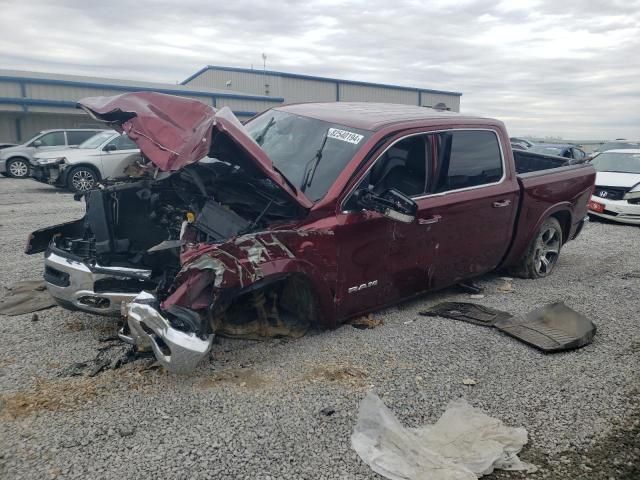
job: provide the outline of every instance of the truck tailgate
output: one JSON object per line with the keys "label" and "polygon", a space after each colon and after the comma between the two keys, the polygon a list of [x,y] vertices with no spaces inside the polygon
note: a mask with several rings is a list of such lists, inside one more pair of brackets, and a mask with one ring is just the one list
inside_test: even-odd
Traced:
{"label": "truck tailgate", "polygon": [[575,233],[576,229],[587,213],[587,205],[594,187],[595,177],[595,170],[591,164],[583,163],[516,175],[521,191],[521,198],[514,236],[510,250],[503,263],[504,266],[512,265],[520,259],[541,224],[547,217],[556,214],[563,228],[565,237],[563,242],[570,240]]}

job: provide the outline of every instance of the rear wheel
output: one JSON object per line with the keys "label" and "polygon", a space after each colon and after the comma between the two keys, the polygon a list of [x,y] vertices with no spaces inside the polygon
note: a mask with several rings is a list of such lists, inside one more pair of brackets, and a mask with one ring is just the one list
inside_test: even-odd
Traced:
{"label": "rear wheel", "polygon": [[557,262],[562,244],[563,234],[561,226],[557,219],[553,217],[549,217],[544,221],[519,264],[511,270],[512,274],[516,275],[523,278],[540,278],[545,277],[551,274]]}
{"label": "rear wheel", "polygon": [[27,160],[23,158],[15,158],[8,161],[6,165],[7,172],[10,177],[17,178],[26,178],[29,174],[29,166]]}
{"label": "rear wheel", "polygon": [[96,185],[99,178],[97,173],[93,168],[84,166],[78,166],[72,168],[67,177],[67,185],[68,189],[74,192],[84,192],[93,189]]}

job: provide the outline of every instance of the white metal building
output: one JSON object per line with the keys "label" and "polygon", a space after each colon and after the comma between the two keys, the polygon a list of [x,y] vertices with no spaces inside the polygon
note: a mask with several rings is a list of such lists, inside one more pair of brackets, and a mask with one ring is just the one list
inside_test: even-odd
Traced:
{"label": "white metal building", "polygon": [[342,101],[355,101],[393,103],[445,108],[459,113],[461,92],[454,92],[356,81],[272,71],[210,65],[205,67],[181,82],[185,85],[201,88],[223,89],[228,88],[248,94],[284,97],[284,103]]}
{"label": "white metal building", "polygon": [[183,96],[199,100],[219,108],[228,105],[240,119],[245,119],[285,101],[279,97],[238,93],[228,89],[222,90],[197,88],[199,87],[89,77],[17,71],[0,70],[0,142],[17,142],[26,140],[41,130],[57,128],[76,128],[92,126],[105,126],[93,120],[83,111],[76,108],[76,102],[82,98],[92,96],[110,96],[132,91],[152,91]]}
{"label": "white metal building", "polygon": [[41,130],[57,128],[77,128],[101,125],[94,121],[81,110],[76,108],[76,102],[82,98],[92,96],[110,96],[132,91],[154,91],[197,99],[218,108],[228,105],[242,121],[271,107],[286,103],[321,101],[365,101],[409,104],[449,109],[457,112],[460,108],[460,93],[335,79],[279,72],[216,66],[207,66],[178,85],[56,74],[7,70],[0,70],[0,142],[15,142],[25,141]]}

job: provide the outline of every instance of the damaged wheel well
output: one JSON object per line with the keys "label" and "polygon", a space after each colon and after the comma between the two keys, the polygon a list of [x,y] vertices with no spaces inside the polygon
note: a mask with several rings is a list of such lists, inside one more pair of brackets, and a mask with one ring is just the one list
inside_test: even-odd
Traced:
{"label": "damaged wheel well", "polygon": [[236,293],[216,308],[211,315],[211,327],[213,332],[222,336],[247,338],[292,337],[296,338],[305,334],[308,329],[320,324],[320,315],[319,300],[311,282],[305,275],[297,273],[268,277]]}
{"label": "damaged wheel well", "polygon": [[566,243],[569,239],[569,236],[571,228],[571,215],[569,211],[563,210],[555,213],[550,216],[558,220],[562,229],[562,235],[563,239],[562,244]]}

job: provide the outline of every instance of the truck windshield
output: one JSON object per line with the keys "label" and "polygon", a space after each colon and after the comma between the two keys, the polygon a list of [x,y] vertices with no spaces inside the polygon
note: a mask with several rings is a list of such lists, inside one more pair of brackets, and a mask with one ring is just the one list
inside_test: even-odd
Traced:
{"label": "truck windshield", "polygon": [[[310,200],[317,201],[323,197],[358,150],[370,136],[371,132],[335,124],[276,110],[271,110],[248,122],[245,127],[251,136],[262,148],[270,158],[275,166],[290,182],[303,191]],[[308,174],[313,168],[313,175]]]}
{"label": "truck windshield", "polygon": [[79,145],[77,148],[82,149],[93,149],[97,148],[110,138],[114,136],[114,132],[113,131],[109,132],[102,132],[95,135],[89,138]]}
{"label": "truck windshield", "polygon": [[592,160],[592,163],[596,171],[601,171],[640,174],[640,153],[620,153],[606,152],[599,155]]}

